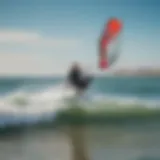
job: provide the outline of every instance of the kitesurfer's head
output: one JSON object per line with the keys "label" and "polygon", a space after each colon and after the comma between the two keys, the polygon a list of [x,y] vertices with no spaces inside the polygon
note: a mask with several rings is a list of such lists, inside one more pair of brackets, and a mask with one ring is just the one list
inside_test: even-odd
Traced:
{"label": "kitesurfer's head", "polygon": [[79,63],[78,62],[74,62],[72,65],[72,69],[78,69],[79,70],[81,68]]}

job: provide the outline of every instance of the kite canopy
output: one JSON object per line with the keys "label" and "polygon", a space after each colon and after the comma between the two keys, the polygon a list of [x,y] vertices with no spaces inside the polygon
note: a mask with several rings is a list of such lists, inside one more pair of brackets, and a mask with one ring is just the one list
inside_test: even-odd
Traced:
{"label": "kite canopy", "polygon": [[[114,43],[118,38],[121,32],[122,28],[122,23],[119,19],[115,18],[113,18],[109,20],[105,26],[103,33],[100,40],[99,49],[100,47],[99,54],[99,68],[102,69],[106,69],[114,62],[115,62],[118,56],[116,55],[118,55],[118,51],[115,52],[114,55],[110,55],[110,58],[109,56],[110,52],[109,54],[109,48],[110,44]],[[116,47],[116,43],[115,46],[112,46],[114,50],[114,47]]]}
{"label": "kite canopy", "polygon": [[108,22],[107,27],[106,25],[108,36],[109,34],[111,38],[112,37],[113,39],[113,37],[118,35],[120,32],[122,28],[122,24],[121,21],[115,18],[114,19],[110,19]]}

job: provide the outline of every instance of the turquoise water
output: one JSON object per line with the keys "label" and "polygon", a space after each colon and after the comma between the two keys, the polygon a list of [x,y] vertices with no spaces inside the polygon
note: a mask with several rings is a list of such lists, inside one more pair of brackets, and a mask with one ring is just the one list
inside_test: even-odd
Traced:
{"label": "turquoise water", "polygon": [[[160,94],[160,85],[159,80],[160,82],[160,77],[104,77],[98,77],[100,78],[95,78],[89,90],[92,94],[99,94],[117,96],[135,97],[146,98],[152,98],[154,99],[159,98]],[[58,78],[52,77],[46,78],[42,77],[38,78],[29,78],[18,77],[12,78],[1,77],[0,80],[0,89],[1,87],[0,94],[2,95],[7,94],[11,92],[15,92],[17,90],[24,90],[29,92],[33,92],[41,90],[47,88],[52,87],[57,84],[59,84],[62,80],[63,82],[63,78]]]}
{"label": "turquoise water", "polygon": [[[159,97],[160,93],[160,82],[159,84],[160,77],[97,77],[99,78],[95,78],[89,90],[95,93],[99,93],[115,95],[133,96],[148,97]],[[45,88],[46,87],[50,87],[64,80],[63,79],[63,78],[48,77],[50,78],[44,77],[35,78],[29,77],[1,77],[0,80],[0,89],[1,87],[0,93],[1,95],[18,90],[19,89],[26,90],[31,92],[40,90]]]}

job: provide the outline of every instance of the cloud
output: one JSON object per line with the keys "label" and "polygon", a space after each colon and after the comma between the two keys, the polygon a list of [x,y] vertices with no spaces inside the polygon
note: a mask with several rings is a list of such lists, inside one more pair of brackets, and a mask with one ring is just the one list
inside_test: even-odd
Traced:
{"label": "cloud", "polygon": [[68,67],[74,61],[78,61],[83,65],[87,64],[86,68],[90,69],[90,65],[95,67],[90,70],[95,70],[97,66],[96,55],[94,48],[88,47],[87,43],[83,43],[79,39],[73,38],[60,38],[52,37],[54,38],[44,36],[38,33],[32,32],[12,31],[0,30],[0,65],[1,63],[0,73],[1,75],[5,74],[9,75],[16,74],[14,75],[20,74],[18,75],[29,74],[66,74]]}
{"label": "cloud", "polygon": [[83,48],[81,41],[75,38],[60,37],[48,37],[44,36],[41,34],[33,32],[12,31],[6,30],[0,30],[0,62],[1,66],[0,71],[0,75],[6,74],[9,75],[16,74],[14,75],[21,74],[19,75],[26,74],[54,74],[65,73],[66,70],[68,65],[73,60],[78,58],[76,57],[83,53],[82,47]]}
{"label": "cloud", "polygon": [[[0,72],[0,76],[3,75],[11,75],[9,76],[16,75],[21,75],[19,76],[28,75],[66,75],[68,71],[68,66],[69,68],[72,63],[72,61],[70,60],[66,60],[66,57],[59,60],[55,58],[49,58],[44,55],[36,53],[34,54],[23,54],[17,53],[13,54],[7,53],[3,53],[1,54],[0,55],[0,65],[1,63]],[[95,71],[94,70],[92,63],[86,63],[83,61],[82,60],[81,64],[88,73],[91,72]]]}
{"label": "cloud", "polygon": [[9,31],[3,30],[5,31],[0,31],[0,43],[21,43],[32,42],[36,42],[40,40],[41,39],[40,35],[36,33],[20,32],[13,31]]}
{"label": "cloud", "polygon": [[52,37],[54,38],[45,37],[42,35],[38,33],[32,32],[15,31],[5,30],[0,30],[0,44],[14,45],[14,44],[18,45],[16,44],[22,45],[22,44],[31,46],[34,47],[32,46],[38,47],[36,46],[44,47],[61,48],[74,48],[79,46],[80,45],[80,41],[74,38],[67,38],[61,37],[63,38]]}
{"label": "cloud", "polygon": [[0,75],[48,75],[61,74],[65,72],[63,65],[57,65],[56,61],[53,60],[53,62],[46,59],[43,55],[35,54],[34,55],[28,54],[21,54],[17,53],[13,54],[2,54],[4,53],[0,54],[0,65],[1,63],[0,71]]}

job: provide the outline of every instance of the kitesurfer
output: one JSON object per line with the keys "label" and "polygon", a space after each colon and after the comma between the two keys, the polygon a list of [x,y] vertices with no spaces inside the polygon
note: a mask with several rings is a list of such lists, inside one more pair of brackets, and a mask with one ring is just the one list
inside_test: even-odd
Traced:
{"label": "kitesurfer", "polygon": [[82,93],[88,89],[89,85],[90,85],[93,78],[93,77],[88,75],[84,75],[84,74],[79,64],[78,63],[74,63],[71,67],[71,69],[69,71],[68,75],[67,80],[70,85],[76,89],[76,91]]}

